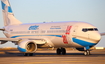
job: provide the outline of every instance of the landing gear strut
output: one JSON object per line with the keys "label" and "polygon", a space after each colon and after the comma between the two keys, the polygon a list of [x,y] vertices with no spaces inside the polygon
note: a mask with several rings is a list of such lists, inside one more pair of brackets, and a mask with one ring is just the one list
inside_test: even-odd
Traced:
{"label": "landing gear strut", "polygon": [[84,54],[85,56],[90,55],[90,51],[89,50],[85,50],[87,51],[84,51]]}
{"label": "landing gear strut", "polygon": [[57,51],[57,55],[61,55],[59,54],[65,55],[66,53],[66,49],[64,48],[57,48],[56,53]]}
{"label": "landing gear strut", "polygon": [[33,53],[24,53],[24,56],[33,56]]}

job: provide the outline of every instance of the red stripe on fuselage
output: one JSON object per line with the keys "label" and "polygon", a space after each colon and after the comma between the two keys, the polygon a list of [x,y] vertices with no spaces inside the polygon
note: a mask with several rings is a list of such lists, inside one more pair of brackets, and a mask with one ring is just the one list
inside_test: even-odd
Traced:
{"label": "red stripe on fuselage", "polygon": [[63,40],[64,44],[68,44],[67,38],[66,35],[62,35]]}
{"label": "red stripe on fuselage", "polygon": [[67,26],[66,33],[64,34],[70,34],[70,30],[72,26]]}
{"label": "red stripe on fuselage", "polygon": [[68,34],[69,36],[70,32],[72,26],[67,26],[66,32],[64,36],[63,34],[62,36],[64,44],[68,44],[67,37]]}

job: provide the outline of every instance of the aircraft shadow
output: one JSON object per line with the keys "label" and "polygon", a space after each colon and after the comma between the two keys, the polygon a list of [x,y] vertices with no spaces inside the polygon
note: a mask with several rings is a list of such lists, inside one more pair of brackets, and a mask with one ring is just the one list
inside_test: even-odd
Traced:
{"label": "aircraft shadow", "polygon": [[[66,53],[66,55],[58,55],[55,53],[50,53],[52,52],[48,53],[34,53],[34,55],[29,57],[105,57],[105,54],[103,54],[99,53],[101,54],[97,53],[98,54],[94,53],[96,54],[92,53],[92,54],[88,56],[84,56],[84,54],[82,53]],[[24,56],[23,53],[19,53],[19,51],[17,54],[17,52],[3,51],[2,52],[6,53],[4,54],[0,54],[0,57],[26,57],[28,56]],[[15,51],[17,50],[13,50],[11,51]],[[0,50],[0,52],[1,52],[1,51]]]}

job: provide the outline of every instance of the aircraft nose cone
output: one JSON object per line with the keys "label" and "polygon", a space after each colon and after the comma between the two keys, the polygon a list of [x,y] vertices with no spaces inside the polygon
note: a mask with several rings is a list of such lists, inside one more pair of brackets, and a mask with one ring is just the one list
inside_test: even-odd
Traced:
{"label": "aircraft nose cone", "polygon": [[101,35],[99,34],[97,34],[95,39],[99,41],[101,39]]}
{"label": "aircraft nose cone", "polygon": [[94,43],[98,43],[100,41],[101,37],[102,36],[98,33],[94,33],[90,35],[89,34],[89,38],[95,41]]}

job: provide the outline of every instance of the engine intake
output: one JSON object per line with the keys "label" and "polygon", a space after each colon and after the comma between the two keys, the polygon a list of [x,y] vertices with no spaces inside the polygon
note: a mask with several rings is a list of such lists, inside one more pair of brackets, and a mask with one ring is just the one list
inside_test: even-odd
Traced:
{"label": "engine intake", "polygon": [[33,52],[35,50],[36,46],[33,42],[32,42],[28,43],[28,44],[26,48],[27,51],[29,52]]}
{"label": "engine intake", "polygon": [[36,52],[37,48],[37,44],[32,40],[24,40],[26,41],[21,41],[18,45],[18,50],[21,52],[32,53]]}

